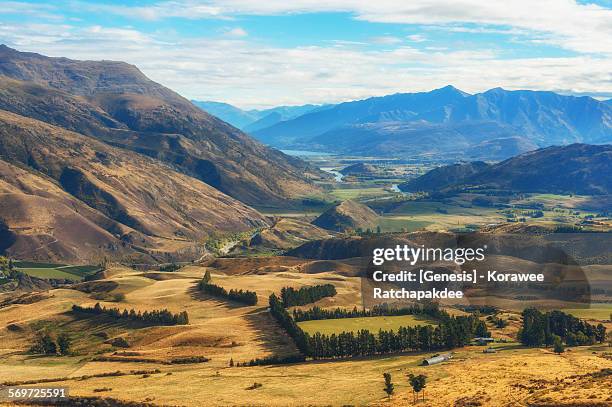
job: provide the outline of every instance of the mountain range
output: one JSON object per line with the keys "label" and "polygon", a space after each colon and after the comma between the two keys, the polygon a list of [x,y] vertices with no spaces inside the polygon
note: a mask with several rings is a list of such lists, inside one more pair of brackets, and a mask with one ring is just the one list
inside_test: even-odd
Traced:
{"label": "mountain range", "polygon": [[450,86],[428,92],[402,93],[337,104],[323,110],[310,112],[295,118],[279,122],[269,127],[251,133],[263,142],[279,148],[315,150],[345,154],[366,155],[439,157],[444,154],[445,159],[499,160],[541,147],[579,142],[597,144],[612,142],[612,105],[586,96],[579,97],[560,95],[553,92],[524,90],[510,91],[498,88],[472,95]]}
{"label": "mountain range", "polygon": [[253,132],[273,125],[282,121],[289,120],[310,112],[322,110],[330,105],[314,105],[310,104],[295,106],[281,106],[260,110],[256,109],[244,110],[227,103],[211,101],[202,101],[192,100],[192,103],[199,107],[203,110],[246,132]]}
{"label": "mountain range", "polygon": [[577,143],[566,146],[553,146],[525,153],[495,164],[489,164],[482,162],[463,163],[445,166],[434,169],[419,177],[398,185],[401,190],[409,192],[423,191],[439,193],[464,191],[470,189],[484,189],[509,190],[521,192],[532,192],[593,195],[612,195],[612,145],[590,145]]}
{"label": "mountain range", "polygon": [[171,90],[150,80],[133,65],[112,61],[78,61],[22,52],[0,45],[0,242],[0,251],[15,257],[73,262],[91,261],[100,254],[137,261],[158,261],[199,256],[202,249],[201,242],[212,235],[248,230],[267,225],[267,219],[249,206],[254,204],[285,205],[294,197],[319,191],[312,181],[321,173],[302,161],[265,146],[234,127],[203,111]]}

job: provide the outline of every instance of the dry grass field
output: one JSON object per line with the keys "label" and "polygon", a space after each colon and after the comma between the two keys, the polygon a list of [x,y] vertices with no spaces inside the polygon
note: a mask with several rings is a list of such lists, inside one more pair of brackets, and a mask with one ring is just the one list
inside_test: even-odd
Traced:
{"label": "dry grass field", "polygon": [[[349,360],[313,361],[299,364],[251,367],[229,367],[229,361],[242,362],[271,355],[287,355],[297,352],[293,344],[266,312],[267,296],[283,287],[331,283],[337,287],[338,295],[315,303],[324,307],[351,307],[360,301],[360,280],[350,275],[350,266],[332,262],[323,263],[287,258],[269,259],[219,259],[206,267],[188,266],[176,272],[140,272],[117,266],[106,273],[107,279],[117,284],[111,293],[120,292],[126,296],[122,302],[102,302],[107,306],[140,310],[167,308],[174,312],[187,310],[191,324],[184,326],[135,327],[99,316],[78,318],[69,311],[73,304],[92,305],[97,301],[89,294],[72,289],[52,289],[37,302],[0,308],[0,382],[57,379],[48,385],[69,386],[71,395],[105,397],[164,405],[186,405],[197,406],[220,405],[278,406],[293,405],[411,405],[412,397],[406,377],[408,372],[428,375],[425,406],[526,406],[537,401],[551,406],[596,404],[567,404],[573,402],[612,404],[611,377],[594,377],[593,373],[612,366],[612,361],[604,355],[612,350],[604,346],[574,348],[560,356],[546,349],[525,349],[513,343],[499,344],[498,354],[484,354],[481,346],[457,349],[451,361],[429,367],[419,366],[422,359],[432,355],[415,353]],[[38,329],[68,332],[73,339],[73,356],[38,356],[26,354]],[[212,272],[213,281],[227,289],[239,288],[257,291],[260,303],[253,307],[213,298],[196,291],[196,284],[207,268]],[[384,372],[392,373],[397,393],[389,401],[382,390]],[[211,360],[205,363],[171,364],[172,359],[204,355]],[[513,322],[507,329],[494,331],[494,335],[511,339],[519,327]],[[116,348],[105,342],[116,337],[126,338],[130,348]],[[107,377],[95,376],[116,371],[121,375]],[[516,316],[516,312],[508,311],[504,317]],[[256,381],[261,387],[249,389]],[[156,371],[144,374],[138,370]]]}

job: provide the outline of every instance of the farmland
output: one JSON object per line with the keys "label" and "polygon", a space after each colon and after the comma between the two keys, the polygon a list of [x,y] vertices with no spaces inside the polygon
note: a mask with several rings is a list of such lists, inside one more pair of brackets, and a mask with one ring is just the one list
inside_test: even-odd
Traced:
{"label": "farmland", "polygon": [[612,313],[612,304],[608,303],[595,303],[586,308],[564,309],[564,312],[571,314],[579,318],[588,319],[603,320],[607,320],[611,319]]}
{"label": "farmland", "polygon": [[411,327],[419,325],[436,325],[436,321],[418,316],[407,315],[401,316],[382,316],[355,318],[316,320],[299,322],[298,325],[309,334],[313,334],[317,332],[328,335],[333,334],[338,334],[342,332],[355,332],[361,329],[365,329],[371,332],[378,332],[378,330],[392,330],[396,331],[400,327]]}
{"label": "farmland", "polygon": [[22,262],[16,261],[14,267],[15,270],[25,273],[33,277],[44,279],[62,279],[74,281],[82,281],[87,276],[93,274],[101,269],[101,267],[88,265],[82,266],[74,266],[61,264],[26,262]]}
{"label": "farmland", "polygon": [[[359,278],[345,277],[296,259],[268,258],[264,259],[223,259],[212,267],[188,266],[172,273],[140,272],[123,267],[107,269],[107,278],[96,283],[115,282],[106,289],[126,294],[120,306],[141,311],[166,308],[173,312],[187,310],[191,324],[183,326],[137,327],[96,317],[79,318],[67,312],[73,303],[91,307],[96,301],[89,294],[70,289],[54,289],[35,303],[15,305],[0,309],[0,339],[1,343],[0,382],[56,378],[53,386],[68,386],[73,396],[111,397],[123,400],[168,405],[364,405],[406,405],[412,396],[406,377],[407,373],[428,375],[426,406],[448,406],[462,400],[489,406],[505,406],[520,400],[522,404],[547,400],[557,406],[567,401],[608,402],[610,378],[597,378],[591,375],[611,365],[604,355],[610,349],[603,345],[576,347],[560,356],[545,348],[524,348],[513,343],[495,344],[498,354],[484,354],[481,347],[470,346],[455,350],[452,361],[429,367],[419,366],[433,352],[415,353],[343,360],[315,361],[297,364],[253,367],[229,367],[229,361],[242,362],[258,357],[293,354],[297,351],[291,341],[275,323],[266,311],[265,297],[283,287],[333,283],[339,292],[336,296],[318,301],[316,305],[326,307],[347,307],[359,303]],[[225,287],[255,290],[262,301],[254,306],[243,306],[196,293],[194,287],[207,269],[211,271],[214,282]],[[65,331],[73,338],[73,353],[68,356],[34,356],[26,352],[38,330]],[[318,331],[337,328],[391,328],[401,325],[432,322],[409,316],[312,321]],[[390,372],[397,389],[389,401],[382,390],[382,372]],[[179,365],[168,364],[169,359],[206,356],[210,362]],[[104,338],[124,337],[130,345],[128,349],[112,347]],[[501,330],[496,329],[494,335],[513,337],[517,326],[512,325]],[[504,318],[517,318],[517,311],[505,311]],[[4,329],[10,323],[20,331]],[[153,371],[147,374],[131,373],[140,370]],[[254,382],[262,385],[250,391]],[[118,306],[114,303],[101,302],[107,306]],[[307,268],[315,273],[298,272]],[[327,270],[340,268],[330,264]]]}

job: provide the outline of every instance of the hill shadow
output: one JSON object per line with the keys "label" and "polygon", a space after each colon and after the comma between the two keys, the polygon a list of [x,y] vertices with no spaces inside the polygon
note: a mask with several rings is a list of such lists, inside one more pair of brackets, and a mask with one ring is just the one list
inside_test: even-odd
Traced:
{"label": "hill shadow", "polygon": [[248,327],[256,333],[256,339],[265,350],[271,353],[271,356],[288,356],[300,353],[293,341],[277,323],[267,310],[267,307],[260,307],[245,314],[244,317]]}
{"label": "hill shadow", "polygon": [[212,295],[201,292],[198,288],[198,283],[194,283],[187,291],[191,298],[198,301],[211,301],[218,305],[227,307],[231,309],[242,308],[247,308],[251,306],[243,304],[239,302],[224,298],[217,297]]}

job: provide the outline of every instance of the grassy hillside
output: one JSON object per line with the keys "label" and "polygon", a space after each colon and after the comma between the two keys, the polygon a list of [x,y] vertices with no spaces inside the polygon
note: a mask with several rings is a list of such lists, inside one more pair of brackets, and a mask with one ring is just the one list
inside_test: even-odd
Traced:
{"label": "grassy hillside", "polygon": [[[73,303],[91,307],[96,301],[86,292],[70,289],[55,289],[17,305],[0,306],[0,336],[3,346],[0,350],[0,382],[28,381],[34,385],[68,386],[72,397],[109,397],[125,401],[141,402],[146,399],[156,405],[349,405],[407,405],[412,396],[406,377],[407,373],[428,375],[426,405],[437,407],[469,403],[502,407],[519,401],[524,404],[548,403],[557,406],[609,402],[609,377],[597,373],[609,366],[604,345],[575,347],[560,356],[545,348],[526,349],[511,341],[516,329],[515,324],[495,332],[495,336],[509,337],[511,342],[496,344],[497,354],[484,354],[481,347],[470,346],[455,350],[452,361],[428,367],[419,366],[423,359],[434,354],[421,353],[255,367],[229,367],[229,361],[242,362],[257,357],[293,354],[296,349],[265,310],[265,305],[243,306],[199,294],[194,288],[206,269],[211,270],[214,283],[227,287],[255,290],[261,299],[283,287],[333,283],[339,295],[317,302],[322,307],[351,306],[359,302],[361,285],[359,278],[338,275],[331,264],[312,273],[299,272],[308,260],[267,258],[263,259],[219,259],[208,267],[189,266],[172,273],[141,272],[121,267],[110,268],[107,279],[89,284],[107,285],[108,294],[123,293],[126,297],[119,302],[101,302],[107,306],[143,311],[166,308],[173,312],[186,310],[189,314],[190,325],[142,327],[96,317],[79,317],[68,312]],[[38,331],[68,332],[72,340],[72,353],[67,356],[37,356],[26,353]],[[391,372],[397,393],[388,401],[382,389],[382,372]],[[176,364],[171,361],[205,356],[210,361]],[[109,343],[116,337],[125,338],[130,348],[115,347]],[[503,318],[517,318],[516,310],[503,312]],[[271,267],[281,264],[289,268],[275,271]],[[377,323],[384,319],[374,318],[369,323]],[[254,382],[262,385],[252,390]]]}

